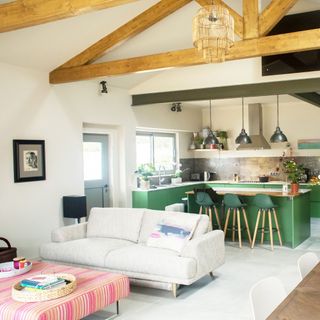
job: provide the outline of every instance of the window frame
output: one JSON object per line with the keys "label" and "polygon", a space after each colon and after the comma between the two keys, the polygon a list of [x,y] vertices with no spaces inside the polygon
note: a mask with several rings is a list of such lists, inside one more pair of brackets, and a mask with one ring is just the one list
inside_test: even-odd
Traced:
{"label": "window frame", "polygon": [[[150,153],[151,151],[150,157],[152,160],[152,164],[155,168],[156,172],[158,170],[155,166],[155,161],[154,142],[154,138],[157,137],[168,137],[173,138],[173,157],[172,161],[177,164],[177,153],[178,155],[177,148],[178,148],[177,143],[177,137],[176,133],[171,132],[167,132],[145,131],[138,130],[137,132],[136,130],[136,136],[148,136],[152,138],[151,141],[151,148]],[[166,170],[166,174],[173,174],[175,171],[175,167],[174,164],[172,170]]]}

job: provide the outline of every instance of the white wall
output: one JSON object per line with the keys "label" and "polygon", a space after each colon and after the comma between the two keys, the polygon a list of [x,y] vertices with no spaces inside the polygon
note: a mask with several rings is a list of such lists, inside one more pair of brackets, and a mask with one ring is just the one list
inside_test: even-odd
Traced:
{"label": "white wall", "polygon": [[[119,165],[121,173],[120,179],[122,187],[120,191],[121,205],[131,205],[131,196],[129,189],[128,178],[135,168],[135,119],[131,108],[130,96],[123,90],[109,87],[109,94],[102,96],[98,94],[98,81],[52,86],[48,85],[48,74],[0,63],[0,72],[1,112],[0,122],[1,134],[0,145],[2,156],[2,164],[0,172],[0,235],[9,239],[13,246],[18,247],[18,253],[30,257],[38,257],[38,247],[42,242],[49,241],[51,230],[63,224],[61,199],[63,195],[76,194],[83,194],[82,137],[83,123],[106,125],[115,125],[119,132]],[[46,169],[47,177],[45,181],[18,183],[13,182],[13,160],[12,139],[44,139],[46,144]]]}

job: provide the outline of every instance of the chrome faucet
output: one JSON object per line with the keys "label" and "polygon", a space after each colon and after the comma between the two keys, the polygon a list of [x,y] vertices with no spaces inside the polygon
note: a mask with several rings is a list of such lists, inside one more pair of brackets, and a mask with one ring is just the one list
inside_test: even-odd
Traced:
{"label": "chrome faucet", "polygon": [[[159,185],[160,187],[165,180],[164,176],[166,175],[166,171],[164,166],[162,165],[160,165],[158,171]],[[163,175],[161,174],[162,172],[163,174]]]}

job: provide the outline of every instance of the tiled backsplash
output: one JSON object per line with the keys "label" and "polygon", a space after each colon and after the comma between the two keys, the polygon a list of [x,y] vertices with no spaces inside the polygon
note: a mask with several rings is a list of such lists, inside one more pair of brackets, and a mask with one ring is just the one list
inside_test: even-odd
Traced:
{"label": "tiled backsplash", "polygon": [[[258,176],[266,175],[270,177],[270,180],[285,180],[286,177],[282,170],[280,159],[279,157],[258,157],[254,158],[226,158],[220,159],[216,158],[208,159],[179,159],[182,165],[182,169],[190,168],[184,176],[184,180],[189,180],[192,172],[199,173],[204,171],[215,172],[217,179],[224,180],[232,180],[234,173],[238,174],[241,180],[258,180]],[[304,165],[304,167],[310,169],[312,174],[320,175],[320,157],[296,157],[296,161]],[[276,169],[280,166],[280,170]]]}

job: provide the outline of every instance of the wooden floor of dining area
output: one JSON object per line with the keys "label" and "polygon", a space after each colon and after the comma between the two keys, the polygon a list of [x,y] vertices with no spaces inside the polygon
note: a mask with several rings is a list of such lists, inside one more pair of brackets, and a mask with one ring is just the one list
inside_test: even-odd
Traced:
{"label": "wooden floor of dining area", "polygon": [[270,320],[315,320],[320,319],[320,263],[318,263],[302,280],[298,285],[286,298],[272,313],[267,319]]}

